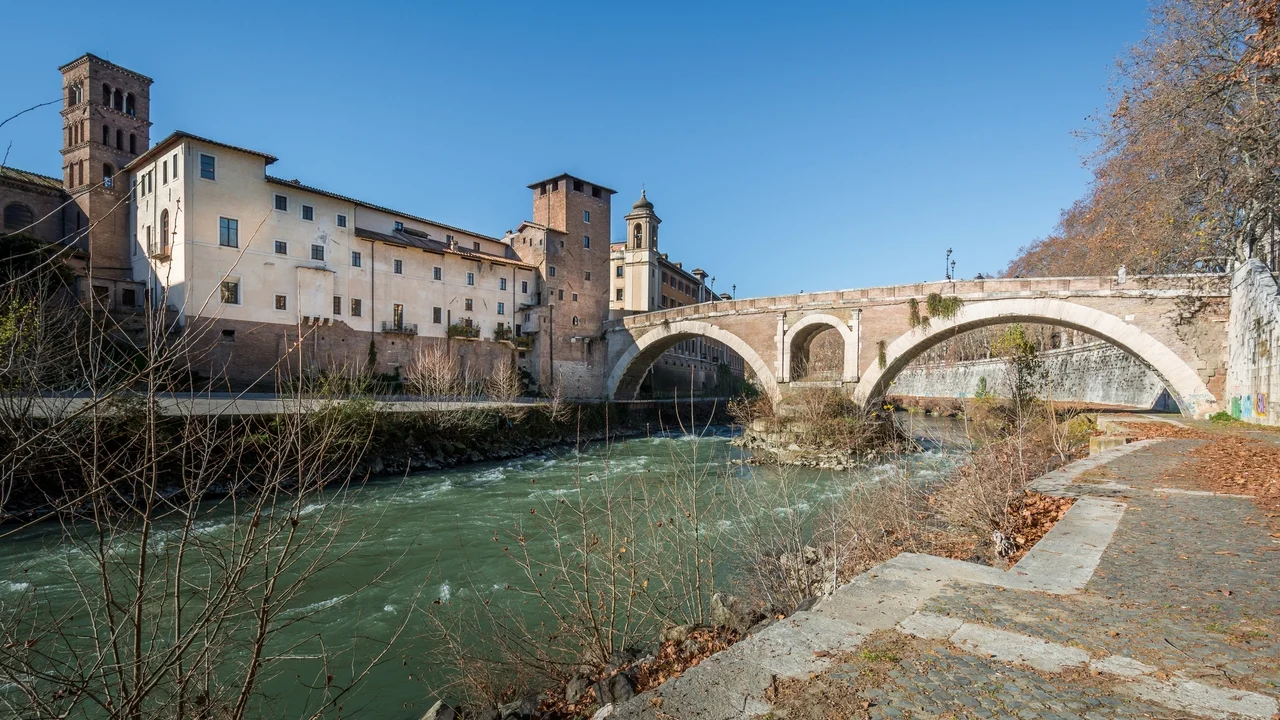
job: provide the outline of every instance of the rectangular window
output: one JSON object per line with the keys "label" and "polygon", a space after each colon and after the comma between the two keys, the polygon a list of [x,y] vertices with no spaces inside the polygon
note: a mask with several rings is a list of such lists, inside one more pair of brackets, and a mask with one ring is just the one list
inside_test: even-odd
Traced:
{"label": "rectangular window", "polygon": [[240,303],[240,292],[238,280],[224,280],[221,284],[221,300],[223,304],[227,304],[236,305]]}
{"label": "rectangular window", "polygon": [[433,267],[433,279],[438,281],[442,279],[442,267]]}
{"label": "rectangular window", "polygon": [[336,226],[342,228],[347,228],[347,216],[344,214],[336,214]]}
{"label": "rectangular window", "polygon": [[505,291],[507,288],[507,278],[499,278],[499,289]]}
{"label": "rectangular window", "polygon": [[616,290],[616,300],[621,301],[624,299],[623,294],[624,296],[624,291],[621,287]]}
{"label": "rectangular window", "polygon": [[276,240],[274,242],[274,251],[276,254],[287,255],[288,253],[288,245],[286,241]]}
{"label": "rectangular window", "polygon": [[393,326],[397,329],[402,329],[404,326],[403,304],[393,304]]}
{"label": "rectangular window", "polygon": [[474,273],[468,271],[466,278],[466,285],[475,285],[474,278]]}
{"label": "rectangular window", "polygon": [[279,194],[274,194],[274,210],[288,212],[288,200],[287,196]]}
{"label": "rectangular window", "polygon": [[497,315],[505,315],[505,306],[504,302],[497,302]]}
{"label": "rectangular window", "polygon": [[238,220],[221,217],[219,219],[219,245],[227,247],[238,247]]}
{"label": "rectangular window", "polygon": [[579,180],[573,180],[573,190],[576,192],[584,192],[584,183]]}
{"label": "rectangular window", "polygon": [[432,320],[434,324],[442,324],[442,308],[438,307],[432,307]]}
{"label": "rectangular window", "polygon": [[557,298],[560,302],[564,300],[564,293],[563,289],[559,290],[558,289]]}
{"label": "rectangular window", "polygon": [[528,294],[528,281],[521,281],[521,294]]}
{"label": "rectangular window", "polygon": [[336,296],[336,294],[333,298],[333,315],[338,316],[342,315],[342,308],[343,304],[341,296]]}
{"label": "rectangular window", "polygon": [[216,180],[216,161],[213,156],[205,154],[200,154],[200,177],[209,180]]}
{"label": "rectangular window", "polygon": [[550,266],[549,269],[549,276],[551,277],[555,277],[556,275],[556,270],[555,266]]}
{"label": "rectangular window", "polygon": [[616,277],[624,277],[624,266],[620,265],[616,267]]}
{"label": "rectangular window", "polygon": [[172,176],[173,180],[177,181],[179,177],[179,171],[178,154],[174,153],[171,160],[172,168]]}
{"label": "rectangular window", "polygon": [[362,267],[362,257],[361,253],[356,251],[351,251],[351,267]]}
{"label": "rectangular window", "polygon": [[470,297],[464,300],[464,309],[467,311],[473,311],[473,301]]}
{"label": "rectangular window", "polygon": [[668,283],[669,277],[668,278],[668,273],[664,271],[662,274],[662,283],[664,284]]}
{"label": "rectangular window", "polygon": [[403,222],[399,221],[395,221],[394,226],[395,231],[402,231],[404,228]]}
{"label": "rectangular window", "polygon": [[583,221],[586,225],[590,223],[590,212],[587,210],[583,210]]}
{"label": "rectangular window", "polygon": [[168,160],[162,162],[162,184],[168,184]]}
{"label": "rectangular window", "polygon": [[590,240],[589,236],[583,235],[583,246],[586,250],[590,248]]}
{"label": "rectangular window", "polygon": [[353,317],[360,317],[362,314],[362,300],[358,298],[351,298],[351,308],[350,315]]}
{"label": "rectangular window", "polygon": [[301,207],[302,220],[307,221],[314,221],[314,208],[311,206],[303,204]]}
{"label": "rectangular window", "polygon": [[325,258],[325,249],[323,245],[313,244],[311,246],[311,259],[319,261],[323,261]]}
{"label": "rectangular window", "polygon": [[571,295],[571,299],[574,303],[578,301],[578,294],[576,293],[572,293]]}
{"label": "rectangular window", "polygon": [[590,271],[586,271],[585,273],[584,271],[584,281],[589,282],[591,279],[591,275]]}
{"label": "rectangular window", "polygon": [[393,260],[393,274],[403,274],[403,265],[402,260],[398,259]]}
{"label": "rectangular window", "polygon": [[276,294],[274,297],[274,305],[276,310],[282,311],[287,310],[287,295]]}

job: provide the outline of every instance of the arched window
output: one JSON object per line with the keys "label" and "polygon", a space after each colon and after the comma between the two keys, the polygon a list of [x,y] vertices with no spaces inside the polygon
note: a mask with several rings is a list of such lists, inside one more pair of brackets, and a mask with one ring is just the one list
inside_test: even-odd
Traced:
{"label": "arched window", "polygon": [[116,89],[113,94],[112,99],[112,107],[117,110],[122,111],[124,110],[124,105],[123,94],[120,89]]}
{"label": "arched window", "polygon": [[634,246],[637,250],[643,246],[643,230],[640,223],[636,223],[633,230]]}
{"label": "arched window", "polygon": [[70,107],[79,104],[82,100],[82,87],[79,83],[68,86],[67,105]]}
{"label": "arched window", "polygon": [[160,220],[160,232],[159,241],[161,254],[166,254],[169,246],[169,214],[167,209],[161,211]]}
{"label": "arched window", "polygon": [[116,134],[116,144],[117,150],[124,151],[124,136],[122,130],[117,129]]}
{"label": "arched window", "polygon": [[133,93],[128,93],[125,97],[125,104],[124,109],[125,113],[131,116],[135,116],[136,112],[135,97]]}
{"label": "arched window", "polygon": [[110,106],[111,102],[111,89],[108,84],[104,83],[102,86],[102,104]]}
{"label": "arched window", "polygon": [[102,125],[102,144],[110,146],[110,128],[106,125]]}
{"label": "arched window", "polygon": [[574,326],[578,326],[580,322],[579,317],[577,316],[573,316],[572,319],[572,325]]}
{"label": "arched window", "polygon": [[136,143],[136,135],[132,133],[129,136],[129,150],[130,154],[137,154]]}
{"label": "arched window", "polygon": [[110,189],[113,185],[113,167],[109,164],[103,164],[103,186]]}
{"label": "arched window", "polygon": [[3,217],[3,226],[6,231],[17,231],[26,228],[32,224],[34,220],[34,216],[32,210],[27,206],[23,204],[14,202],[8,205],[4,208]]}

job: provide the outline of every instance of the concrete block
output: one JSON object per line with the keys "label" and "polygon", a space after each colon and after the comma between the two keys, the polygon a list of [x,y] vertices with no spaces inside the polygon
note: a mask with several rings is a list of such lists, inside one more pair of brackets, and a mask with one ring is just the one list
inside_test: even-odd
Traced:
{"label": "concrete block", "polygon": [[1090,455],[1095,455],[1102,452],[1128,444],[1133,439],[1125,436],[1117,436],[1107,435],[1105,436],[1095,436],[1091,437],[1089,443]]}

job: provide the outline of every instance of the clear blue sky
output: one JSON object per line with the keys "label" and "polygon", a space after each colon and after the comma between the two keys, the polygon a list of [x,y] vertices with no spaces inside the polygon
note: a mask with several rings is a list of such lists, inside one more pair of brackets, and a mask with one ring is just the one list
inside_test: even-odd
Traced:
{"label": "clear blue sky", "polygon": [[[9,3],[0,117],[60,94],[57,67],[87,50],[152,77],[153,140],[177,128],[277,155],[272,173],[496,236],[530,215],[527,183],[565,171],[616,189],[613,236],[622,237],[620,220],[644,184],[663,221],[662,250],[717,277],[718,292],[736,284],[740,296],[855,287],[941,278],[946,247],[954,247],[958,277],[1001,270],[1018,247],[1052,230],[1060,210],[1082,194],[1088,179],[1073,131],[1104,104],[1116,57],[1144,35],[1147,7],[1139,0],[1086,0],[1067,3],[989,2],[850,3],[530,2],[419,3],[341,2],[88,3],[63,1]],[[58,108],[51,105],[0,128],[0,147],[13,141],[9,165],[60,177]]]}

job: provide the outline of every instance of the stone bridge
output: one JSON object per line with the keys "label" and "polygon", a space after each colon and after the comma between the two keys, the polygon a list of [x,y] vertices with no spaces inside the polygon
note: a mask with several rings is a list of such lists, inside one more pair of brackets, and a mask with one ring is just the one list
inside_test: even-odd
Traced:
{"label": "stone bridge", "polygon": [[[1203,416],[1217,411],[1224,396],[1231,275],[1197,274],[1190,275],[1008,279],[939,282],[713,302],[631,316],[611,324],[607,331],[608,370],[605,391],[613,400],[634,398],[648,369],[662,353],[681,341],[701,336],[721,341],[741,355],[762,389],[779,401],[800,386],[838,386],[862,404],[881,400],[897,374],[922,352],[954,335],[986,326],[1018,322],[1044,324],[1079,330],[1114,344],[1149,366],[1166,386],[1185,415]],[[843,361],[837,381],[805,382],[799,373],[815,337],[830,329],[839,334],[843,345]],[[908,304],[915,299],[924,315],[930,294],[959,298],[963,302],[951,318],[932,318],[913,328]]]}

